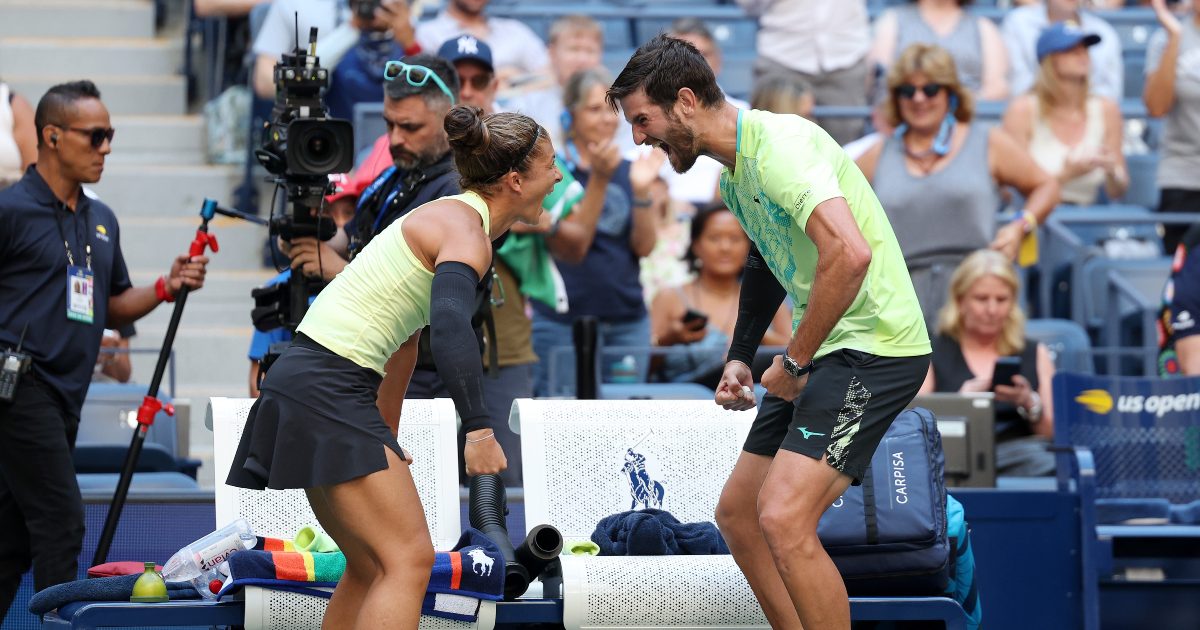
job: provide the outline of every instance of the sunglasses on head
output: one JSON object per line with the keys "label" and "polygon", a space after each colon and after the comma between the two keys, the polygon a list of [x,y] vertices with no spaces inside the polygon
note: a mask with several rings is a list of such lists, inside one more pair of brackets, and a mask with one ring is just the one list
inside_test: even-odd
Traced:
{"label": "sunglasses on head", "polygon": [[111,143],[115,134],[115,128],[90,128],[62,127],[66,130],[90,136],[90,143],[93,149],[99,149],[107,139]]}
{"label": "sunglasses on head", "polygon": [[423,87],[431,79],[450,100],[452,106],[458,101],[442,80],[429,68],[421,65],[409,64],[399,61],[387,61],[384,70],[384,79],[390,81],[395,80],[402,76],[412,87]]}
{"label": "sunglasses on head", "polygon": [[940,91],[944,89],[943,85],[935,83],[929,83],[919,87],[912,84],[901,84],[895,88],[895,93],[899,96],[905,99],[913,99],[919,90],[927,98],[934,98]]}

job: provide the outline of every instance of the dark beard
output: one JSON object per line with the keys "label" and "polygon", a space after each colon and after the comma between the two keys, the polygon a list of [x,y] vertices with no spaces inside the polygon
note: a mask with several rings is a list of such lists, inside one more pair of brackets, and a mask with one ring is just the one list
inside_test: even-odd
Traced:
{"label": "dark beard", "polygon": [[422,170],[440,161],[445,154],[445,151],[437,155],[424,154],[420,153],[416,154],[406,154],[402,156],[397,156],[395,152],[391,152],[394,165],[399,169],[405,171],[418,170]]}
{"label": "dark beard", "polygon": [[674,170],[678,173],[685,173],[693,167],[699,156],[696,146],[695,136],[693,132],[682,124],[680,120],[668,111],[666,118],[672,123],[662,141],[671,149],[667,153],[669,162]]}

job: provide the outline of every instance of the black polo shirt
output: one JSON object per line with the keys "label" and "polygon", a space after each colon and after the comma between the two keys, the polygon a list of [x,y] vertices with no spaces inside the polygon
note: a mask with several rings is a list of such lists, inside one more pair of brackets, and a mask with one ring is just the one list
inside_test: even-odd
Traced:
{"label": "black polo shirt", "polygon": [[[132,286],[119,243],[119,229],[114,212],[102,202],[80,194],[74,213],[58,200],[33,166],[17,183],[0,192],[0,347],[15,347],[24,326],[28,324],[22,350],[30,354],[36,374],[61,393],[69,408],[78,413],[90,382],[107,319],[109,297],[121,293]],[[92,325],[70,320],[67,315],[67,275],[68,259],[64,238],[69,245],[76,266],[85,266],[87,244],[91,246],[91,270],[94,275],[94,317]]]}

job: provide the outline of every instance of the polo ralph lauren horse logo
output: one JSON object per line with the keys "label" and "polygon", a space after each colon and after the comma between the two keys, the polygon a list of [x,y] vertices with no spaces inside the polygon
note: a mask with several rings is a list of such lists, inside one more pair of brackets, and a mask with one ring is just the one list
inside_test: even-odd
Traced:
{"label": "polo ralph lauren horse logo", "polygon": [[485,553],[485,551],[479,548],[474,548],[467,552],[468,557],[472,560],[472,570],[476,575],[483,576],[490,576],[493,566],[494,560]]}
{"label": "polo ralph lauren horse logo", "polygon": [[627,477],[632,498],[632,504],[630,509],[639,509],[639,504],[644,508],[662,509],[665,490],[662,484],[652,479],[646,469],[646,460],[645,456],[629,448],[626,453],[623,471]]}

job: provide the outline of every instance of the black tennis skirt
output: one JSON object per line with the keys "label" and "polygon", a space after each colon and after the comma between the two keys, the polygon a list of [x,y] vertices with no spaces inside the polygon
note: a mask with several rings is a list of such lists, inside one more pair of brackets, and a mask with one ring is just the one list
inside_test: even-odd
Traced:
{"label": "black tennis skirt", "polygon": [[389,448],[403,459],[403,451],[375,405],[381,375],[331,352],[301,333],[271,367],[262,384],[260,397],[251,408],[226,481],[229,485],[251,489],[276,489],[309,488],[338,484],[388,468],[384,447]]}

